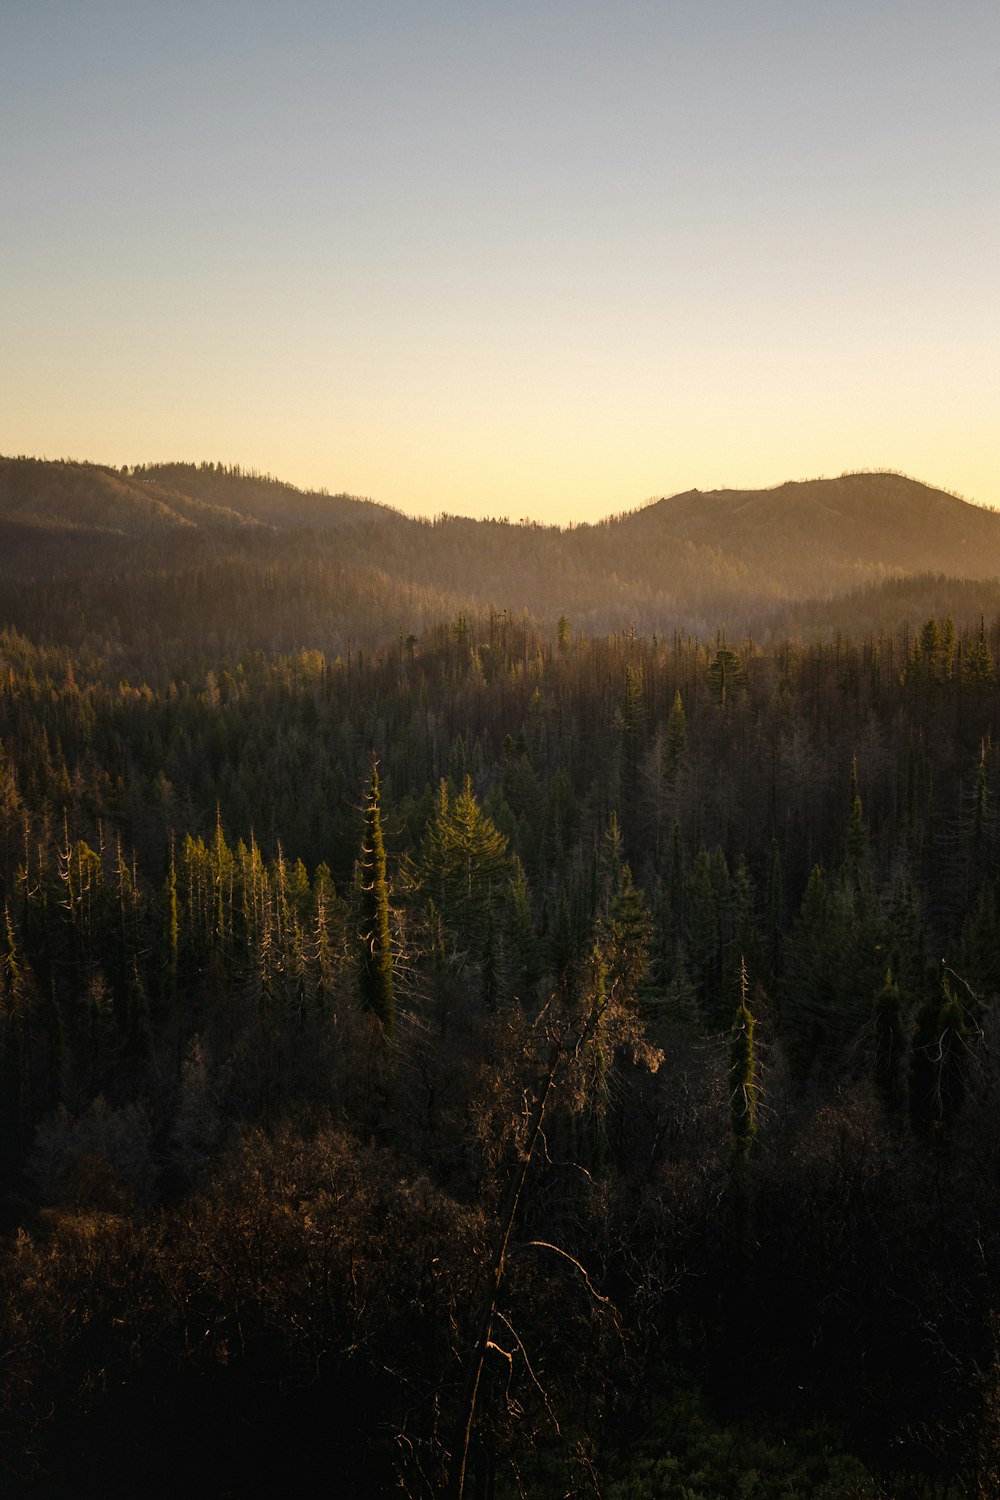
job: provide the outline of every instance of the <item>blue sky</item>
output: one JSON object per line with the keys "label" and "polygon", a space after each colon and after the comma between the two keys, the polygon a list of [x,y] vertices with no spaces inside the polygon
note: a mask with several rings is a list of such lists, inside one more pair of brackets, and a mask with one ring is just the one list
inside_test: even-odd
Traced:
{"label": "blue sky", "polygon": [[0,3],[0,451],[114,461],[220,458],[418,510],[588,520],[682,488],[762,485],[850,468],[890,466],[1000,505],[1000,8],[996,4],[778,3],[367,3]]}

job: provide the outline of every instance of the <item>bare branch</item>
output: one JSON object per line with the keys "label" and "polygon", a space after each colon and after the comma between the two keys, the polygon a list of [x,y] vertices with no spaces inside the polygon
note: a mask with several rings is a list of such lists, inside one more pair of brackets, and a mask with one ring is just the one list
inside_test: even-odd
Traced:
{"label": "bare branch", "polygon": [[586,1270],[583,1265],[565,1250],[549,1242],[537,1240],[527,1241],[527,1245],[538,1248],[545,1248],[566,1259],[579,1271],[590,1293],[596,1301],[606,1305],[611,1303],[611,1299],[599,1293],[594,1287]]}

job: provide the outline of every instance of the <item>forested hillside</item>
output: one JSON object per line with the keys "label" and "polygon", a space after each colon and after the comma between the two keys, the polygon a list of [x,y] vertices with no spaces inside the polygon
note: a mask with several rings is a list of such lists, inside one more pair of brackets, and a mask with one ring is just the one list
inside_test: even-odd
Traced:
{"label": "forested hillside", "polygon": [[[253,1495],[336,1485],[339,1494],[701,1500],[995,1495],[1000,1487],[1000,1189],[993,1166],[1000,1141],[999,587],[924,572],[822,603],[785,599],[766,627],[694,630],[656,594],[654,626],[597,630],[567,602],[657,519],[657,506],[590,532],[389,517],[302,531],[234,492],[239,476],[171,471],[99,476],[108,508],[71,525],[75,471],[62,474],[46,506],[8,475],[4,513],[25,544],[0,556],[0,1479],[5,1495]],[[636,547],[632,573],[609,567],[601,587],[637,606],[651,544]],[[117,524],[135,489],[150,499],[132,531]]]}
{"label": "forested hillside", "polygon": [[[565,614],[589,634],[632,628],[648,636],[683,629],[695,634],[786,633],[790,611],[909,576],[988,581],[1000,575],[1000,515],[895,474],[857,474],[754,492],[718,491],[674,496],[598,524],[562,529],[506,519],[482,521],[444,515],[421,521],[357,497],[306,493],[272,478],[214,464],[158,464],[123,471],[91,465],[0,459],[0,565],[43,581],[57,566],[87,578],[114,571],[128,588],[138,575],[189,572],[196,561],[231,557],[268,574],[287,593],[295,593],[297,571],[331,592],[364,591],[375,577],[386,615],[371,643],[443,618],[449,610],[526,612],[547,631]],[[339,650],[347,637],[316,626],[309,643]],[[969,621],[991,608],[984,584],[975,599],[965,595]]]}

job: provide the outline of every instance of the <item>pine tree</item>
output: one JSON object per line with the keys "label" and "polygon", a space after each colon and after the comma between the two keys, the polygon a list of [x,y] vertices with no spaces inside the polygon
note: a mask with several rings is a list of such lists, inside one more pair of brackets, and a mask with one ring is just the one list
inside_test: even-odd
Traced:
{"label": "pine tree", "polygon": [[955,639],[955,629],[953,619],[947,619],[943,626],[939,626],[937,619],[932,615],[924,624],[911,646],[902,680],[907,687],[928,690],[939,688],[952,678]]}
{"label": "pine tree", "polygon": [[975,692],[988,693],[994,682],[994,663],[986,638],[984,621],[981,615],[979,629],[975,643],[962,654],[960,674],[963,685]]}
{"label": "pine tree", "polygon": [[364,833],[358,865],[360,902],[359,939],[359,987],[362,1006],[377,1016],[387,1036],[393,1035],[395,1004],[392,947],[390,929],[385,849],[382,835],[378,762],[373,755],[367,803],[364,816]]}
{"label": "pine tree", "polygon": [[324,1017],[329,1011],[334,989],[334,958],[330,930],[330,920],[336,901],[329,870],[325,864],[321,864],[316,873],[314,898],[315,906],[313,921],[313,994],[317,1012]]}
{"label": "pine tree", "polygon": [[687,732],[685,711],[679,688],[676,693],[668,719],[661,761],[661,773],[665,786],[672,791],[686,759],[687,747]]}
{"label": "pine tree", "polygon": [[441,781],[437,803],[410,871],[412,880],[434,901],[443,922],[456,941],[457,948],[478,963],[482,958],[487,929],[487,912],[495,898],[499,904],[509,882],[512,863],[507,840],[477,802],[467,776],[461,791],[453,796],[446,781]]}
{"label": "pine tree", "polygon": [[643,892],[635,886],[629,865],[625,861],[617,868],[614,886],[608,893],[606,909],[601,912],[596,927],[597,942],[608,971],[609,983],[620,987],[621,997],[633,1001],[644,998],[651,968],[654,930]]}
{"label": "pine tree", "polygon": [[755,1041],[755,1019],[749,1007],[746,963],[741,960],[740,1001],[731,1030],[729,1055],[730,1079],[729,1110],[734,1159],[744,1164],[748,1159],[757,1133],[759,1096],[760,1092],[757,1055]]}
{"label": "pine tree", "polygon": [[727,646],[723,635],[706,673],[708,683],[716,700],[723,709],[727,707],[735,690],[743,685],[745,677],[745,669],[739,654]]}
{"label": "pine tree", "polygon": [[861,885],[866,876],[869,856],[869,837],[858,786],[857,759],[852,757],[850,783],[848,824],[845,839],[845,870],[852,885],[856,888]]}
{"label": "pine tree", "polygon": [[27,988],[10,908],[4,903],[3,928],[0,934],[0,1177],[17,1156],[15,1148],[30,1129],[32,1111],[31,1025]]}

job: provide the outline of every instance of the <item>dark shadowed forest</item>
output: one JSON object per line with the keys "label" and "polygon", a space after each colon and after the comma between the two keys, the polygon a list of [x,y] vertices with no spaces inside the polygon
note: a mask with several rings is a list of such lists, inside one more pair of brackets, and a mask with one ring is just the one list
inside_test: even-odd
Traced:
{"label": "dark shadowed forest", "polygon": [[[422,524],[349,497],[302,496],[259,476],[179,465],[131,471],[0,462],[0,1487],[7,1495],[244,1496],[312,1491],[452,1500],[591,1495],[613,1500],[947,1500],[1000,1493],[1000,1033],[999,588],[988,550],[1000,519],[889,475],[831,480],[859,514],[881,494],[908,538],[908,561],[880,552],[874,524],[825,569],[816,498],[769,492],[762,523],[729,506],[712,535],[654,535],[666,501],[598,528],[555,529],[446,519]],[[984,581],[913,538],[928,517],[967,532]]]}

